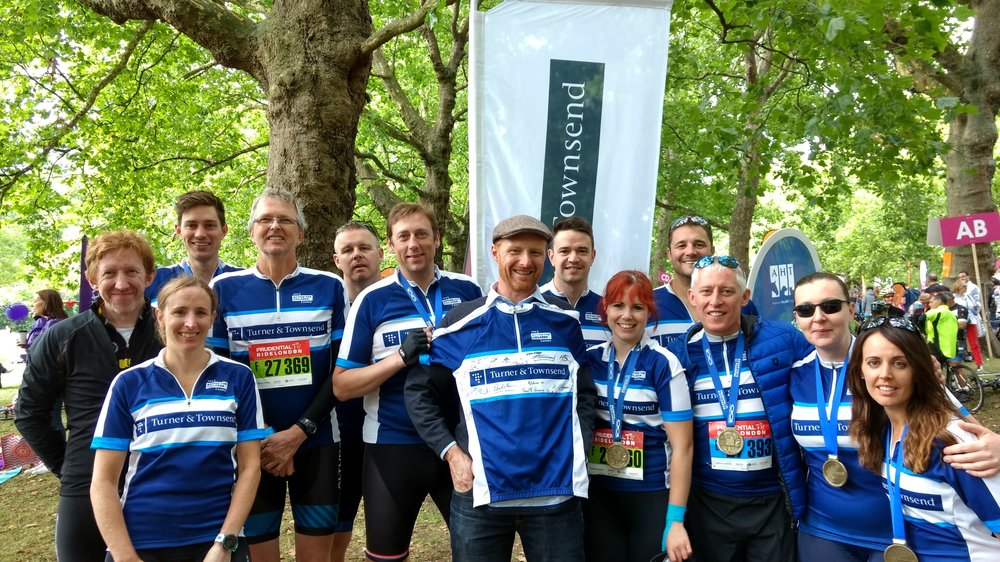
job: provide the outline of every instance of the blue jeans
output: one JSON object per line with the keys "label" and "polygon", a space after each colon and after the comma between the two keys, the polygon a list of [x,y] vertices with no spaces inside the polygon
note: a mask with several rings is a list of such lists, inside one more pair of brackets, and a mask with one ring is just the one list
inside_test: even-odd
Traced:
{"label": "blue jeans", "polygon": [[543,561],[550,562],[578,562],[584,558],[583,537],[584,525],[580,500],[574,497],[556,506],[533,509],[515,508],[510,510],[474,508],[471,493],[462,494],[455,491],[452,496],[450,527],[453,562],[509,562],[511,558],[515,532],[520,536],[527,562]]}

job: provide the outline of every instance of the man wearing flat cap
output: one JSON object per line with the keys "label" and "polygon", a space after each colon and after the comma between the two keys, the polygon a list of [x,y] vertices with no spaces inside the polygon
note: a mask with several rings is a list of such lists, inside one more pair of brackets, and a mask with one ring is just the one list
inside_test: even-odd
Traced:
{"label": "man wearing flat cap", "polygon": [[585,363],[585,346],[577,314],[561,299],[543,297],[537,284],[542,274],[551,231],[538,219],[520,214],[501,221],[494,229],[491,253],[499,267],[499,279],[485,297],[455,306],[435,331],[428,360],[412,370],[406,382],[405,397],[410,416],[422,438],[450,467],[454,487],[450,524],[453,561],[509,561],[515,532],[520,535],[527,561],[576,561],[584,559],[580,499],[587,497],[586,453],[589,449],[597,394]]}

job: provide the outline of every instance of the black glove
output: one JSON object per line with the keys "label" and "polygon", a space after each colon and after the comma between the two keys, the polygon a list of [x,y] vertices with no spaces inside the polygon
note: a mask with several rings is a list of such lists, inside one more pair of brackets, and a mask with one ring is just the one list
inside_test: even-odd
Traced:
{"label": "black glove", "polygon": [[403,359],[405,366],[409,367],[415,365],[419,360],[420,355],[428,352],[430,347],[428,338],[423,328],[415,329],[409,331],[399,350],[400,357]]}

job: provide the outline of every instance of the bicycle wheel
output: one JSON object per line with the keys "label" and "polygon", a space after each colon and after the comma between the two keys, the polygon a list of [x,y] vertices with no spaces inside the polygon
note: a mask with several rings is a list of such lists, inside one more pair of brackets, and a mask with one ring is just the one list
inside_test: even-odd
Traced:
{"label": "bicycle wheel", "polygon": [[[951,367],[947,380],[949,389],[970,412],[976,412],[982,407],[984,399],[981,379],[975,371],[965,365],[959,364]],[[961,379],[965,381],[965,384],[960,383]]]}

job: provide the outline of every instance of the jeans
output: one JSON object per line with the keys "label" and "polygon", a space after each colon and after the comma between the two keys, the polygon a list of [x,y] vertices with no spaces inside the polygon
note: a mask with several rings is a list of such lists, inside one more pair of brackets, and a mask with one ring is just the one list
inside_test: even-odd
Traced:
{"label": "jeans", "polygon": [[583,537],[584,525],[580,500],[574,497],[556,506],[530,509],[522,508],[504,509],[473,508],[472,494],[454,492],[451,504],[451,537],[453,562],[510,562],[515,532],[520,536],[527,562],[578,562],[584,558]]}

